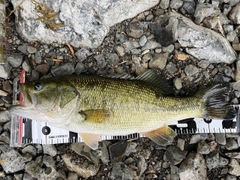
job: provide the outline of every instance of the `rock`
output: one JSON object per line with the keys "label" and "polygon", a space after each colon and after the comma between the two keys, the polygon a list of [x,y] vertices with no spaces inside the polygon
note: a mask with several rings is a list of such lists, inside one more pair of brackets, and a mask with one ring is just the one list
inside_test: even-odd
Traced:
{"label": "rock", "polygon": [[203,140],[199,142],[198,141],[198,145],[197,152],[201,154],[209,154],[210,152],[210,147],[208,143]]}
{"label": "rock", "polygon": [[177,72],[178,69],[177,69],[176,65],[171,62],[167,64],[166,68],[168,72],[172,75],[176,72]]}
{"label": "rock", "polygon": [[23,60],[23,56],[19,54],[11,54],[11,55],[7,57],[7,60],[10,65],[10,66],[15,68],[20,66],[21,65]]}
{"label": "rock", "polygon": [[172,44],[166,47],[161,48],[163,49],[163,52],[167,52],[171,53],[174,49],[174,45]]}
{"label": "rock", "polygon": [[147,41],[147,37],[145,35],[141,36],[141,38],[139,40],[139,44],[141,47],[145,45]]}
{"label": "rock", "polygon": [[79,179],[77,174],[73,172],[69,172],[68,175],[68,180],[78,180]]}
{"label": "rock", "polygon": [[198,66],[204,69],[205,69],[209,66],[210,62],[207,60],[201,60],[198,62]]}
{"label": "rock", "polygon": [[150,68],[158,68],[162,70],[165,68],[167,61],[169,53],[165,52],[167,53],[155,53],[152,59],[150,60],[149,65]]}
{"label": "rock", "polygon": [[140,156],[141,157],[137,158],[137,161],[138,173],[139,178],[146,170],[148,166],[146,161],[144,157]]}
{"label": "rock", "polygon": [[234,139],[230,138],[228,139],[227,139],[225,147],[227,150],[232,150],[240,148],[239,147],[237,143]]}
{"label": "rock", "polygon": [[43,153],[51,156],[56,156],[57,155],[57,151],[56,147],[52,144],[44,144],[42,145],[43,149]]}
{"label": "rock", "polygon": [[226,35],[226,39],[231,42],[233,42],[237,35],[236,31],[232,31],[230,32]]}
{"label": "rock", "polygon": [[40,52],[38,50],[35,54],[35,61],[37,64],[41,64],[42,62],[42,57]]}
{"label": "rock", "polygon": [[35,70],[45,75],[46,73],[47,75],[50,69],[49,65],[47,64],[40,64],[36,66]]}
{"label": "rock", "polygon": [[10,151],[2,153],[0,157],[0,163],[2,167],[6,173],[14,173],[21,170],[24,170],[25,166],[25,163],[28,161],[23,157],[18,153],[18,152],[13,149],[10,150]]}
{"label": "rock", "polygon": [[85,65],[81,62],[78,62],[75,68],[74,74],[75,72],[76,75],[80,75],[81,73],[86,71]]}
{"label": "rock", "polygon": [[189,58],[189,54],[188,56],[187,54],[180,51],[175,50],[174,54],[175,54],[176,59],[179,60],[183,61]]}
{"label": "rock", "polygon": [[178,41],[183,48],[185,48],[186,52],[200,60],[207,60],[211,63],[218,63],[222,62],[230,64],[236,60],[236,54],[229,43],[224,37],[217,33],[207,28],[202,27],[195,24],[189,19],[175,12],[171,12],[170,15],[166,15],[158,20],[158,23],[152,27],[154,34],[156,38],[160,43],[160,44],[164,46],[170,42],[172,43]]}
{"label": "rock", "polygon": [[115,39],[115,44],[118,44],[116,45],[121,44],[122,44],[126,42],[128,39],[126,35],[125,34],[125,33],[116,32]]}
{"label": "rock", "polygon": [[227,180],[237,180],[237,177],[236,176],[227,174],[226,179]]}
{"label": "rock", "polygon": [[42,174],[43,174],[43,170],[36,162],[32,161],[28,163],[27,163],[25,167],[26,172],[28,172],[31,176],[35,178],[39,178],[39,175]]}
{"label": "rock", "polygon": [[4,131],[0,136],[0,140],[1,144],[4,143],[9,144],[10,142],[10,135],[8,131]]}
{"label": "rock", "polygon": [[32,54],[36,53],[37,49],[35,47],[31,46],[27,46],[27,52],[31,54]]}
{"label": "rock", "polygon": [[31,68],[27,61],[24,61],[22,65],[22,68],[27,72],[28,72],[32,69]]}
{"label": "rock", "polygon": [[117,179],[121,180],[119,179],[129,180],[133,180],[134,177],[132,173],[128,167],[129,166],[127,166],[123,163],[121,162],[119,162],[115,164],[112,169],[110,175],[110,179],[114,179],[113,180]]}
{"label": "rock", "polygon": [[169,0],[161,0],[160,5],[161,8],[163,9],[167,9],[169,6],[169,2],[170,4]]}
{"label": "rock", "polygon": [[89,178],[91,176],[95,176],[98,171],[100,167],[100,165],[95,165],[89,162],[77,163],[75,161],[73,157],[69,154],[65,154],[61,156],[63,157],[62,158],[66,165],[69,170],[72,171],[76,172],[78,175],[84,178]]}
{"label": "rock", "polygon": [[229,165],[231,168],[229,169],[229,173],[235,176],[240,176],[240,166],[237,160],[236,159],[232,159]]}
{"label": "rock", "polygon": [[199,72],[199,69],[195,66],[191,64],[189,65],[187,65],[184,70],[187,76],[192,76]]}
{"label": "rock", "polygon": [[140,46],[138,42],[134,41],[128,41],[124,43],[125,51],[126,52],[132,51],[131,50],[139,47]]}
{"label": "rock", "polygon": [[54,76],[58,76],[63,75],[61,76],[65,75],[69,75],[73,73],[74,73],[75,70],[73,64],[69,63],[65,63],[55,69],[52,69],[51,72]]}
{"label": "rock", "polygon": [[78,59],[78,60],[83,61],[89,56],[93,54],[89,51],[89,50],[85,48],[81,48],[81,49],[76,51],[75,54]]}
{"label": "rock", "polygon": [[151,41],[152,40],[148,41],[142,48],[142,51],[150,49],[148,50],[153,49],[154,49],[162,46],[160,45],[162,44],[157,43],[159,42]]}
{"label": "rock", "polygon": [[0,96],[8,96],[6,95],[10,94],[2,90],[0,90]]}
{"label": "rock", "polygon": [[183,1],[183,6],[182,7],[187,13],[191,15],[194,14],[196,6],[196,2],[194,1]]}
{"label": "rock", "polygon": [[117,46],[116,45],[115,50],[119,56],[124,56],[125,52],[124,53],[124,48],[121,46]]}
{"label": "rock", "polygon": [[191,152],[181,164],[180,163],[179,172],[180,180],[206,180],[207,178],[207,173],[205,161],[202,155],[198,153]]}
{"label": "rock", "polygon": [[233,43],[232,46],[232,48],[236,51],[240,51],[240,43]]}
{"label": "rock", "polygon": [[186,152],[185,151],[181,151],[178,147],[174,146],[168,146],[166,149],[166,155],[167,159],[172,163],[170,164],[176,165],[180,163],[186,156]]}
{"label": "rock", "polygon": [[81,156],[85,157],[86,158],[90,161],[94,163],[95,164],[99,164],[99,159],[95,156],[93,154],[90,148],[84,143],[75,143],[71,144],[71,149],[75,152]]}
{"label": "rock", "polygon": [[180,138],[178,138],[177,143],[177,147],[181,150],[183,151],[185,146],[185,140]]}
{"label": "rock", "polygon": [[109,161],[110,163],[109,153],[107,147],[107,141],[101,141],[103,142],[99,144],[99,147],[96,154],[97,154],[97,157],[100,158],[103,164],[108,165]]}
{"label": "rock", "polygon": [[11,116],[9,112],[10,111],[0,111],[0,124],[3,124],[11,120]]}
{"label": "rock", "polygon": [[[47,0],[43,4],[58,13],[53,22],[56,23],[62,23],[65,27],[58,28],[54,32],[43,23],[36,19],[40,13],[36,13],[36,4],[31,1],[26,1],[19,6],[19,12],[15,14],[16,16],[16,24],[17,30],[21,37],[26,40],[31,42],[36,41],[49,44],[56,42],[60,44],[69,43],[75,47],[85,46],[86,47],[95,48],[99,46],[108,32],[110,27],[126,19],[129,19],[159,3],[159,0],[151,0],[146,3],[144,0],[137,0],[122,2],[124,1],[114,1],[110,0],[104,1],[97,1],[95,0],[91,1],[85,0],[77,2],[73,0],[68,1],[64,0],[60,2]],[[18,0],[13,0],[12,3],[15,8],[19,4]]]}
{"label": "rock", "polygon": [[216,168],[220,167],[219,166],[219,159],[220,161],[219,157],[219,153],[215,153],[217,154],[210,154],[206,156],[206,166],[207,166],[209,170]]}
{"label": "rock", "polygon": [[28,146],[22,149],[22,153],[24,154],[25,153],[29,153],[33,156],[37,156],[36,155],[37,152],[35,147],[31,145],[28,145]]}
{"label": "rock", "polygon": [[143,30],[144,26],[141,22],[131,22],[128,26],[127,30],[126,31],[128,35],[129,36],[135,38],[139,38],[143,35],[144,29]]}
{"label": "rock", "polygon": [[194,136],[193,134],[190,140],[189,144],[194,144],[199,142],[202,138],[200,134],[195,134]]}
{"label": "rock", "polygon": [[133,142],[128,142],[127,148],[124,154],[124,156],[128,156],[132,153],[136,152],[137,143]]}
{"label": "rock", "polygon": [[180,90],[182,87],[182,82],[180,78],[176,78],[174,81],[174,84],[177,90]]}
{"label": "rock", "polygon": [[123,156],[123,155],[125,152],[127,148],[127,141],[120,141],[118,142],[113,144],[109,146],[109,151],[111,160],[113,160],[122,156]]}
{"label": "rock", "polygon": [[240,3],[238,3],[231,11],[229,15],[229,19],[233,21],[235,25],[236,24],[240,24]]}
{"label": "rock", "polygon": [[228,157],[238,159],[240,159],[240,152],[228,152],[230,153],[225,153]]}
{"label": "rock", "polygon": [[183,5],[183,1],[181,0],[171,0],[170,7],[173,9],[178,9]]}
{"label": "rock", "polygon": [[18,48],[18,51],[22,52],[23,54],[27,54],[27,43],[25,43],[23,44],[19,46],[18,46],[17,50]]}
{"label": "rock", "polygon": [[0,64],[0,78],[7,79],[9,78],[10,72],[10,68],[8,64],[9,63],[4,63],[6,64]]}
{"label": "rock", "polygon": [[195,18],[195,22],[196,24],[200,24],[204,18],[209,16],[213,13],[214,9],[213,5],[211,4],[203,3],[205,4],[200,3],[198,4],[197,5],[194,16]]}

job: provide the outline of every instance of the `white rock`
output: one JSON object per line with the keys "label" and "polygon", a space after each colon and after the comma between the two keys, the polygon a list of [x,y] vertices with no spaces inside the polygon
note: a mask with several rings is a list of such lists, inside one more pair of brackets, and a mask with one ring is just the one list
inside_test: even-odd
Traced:
{"label": "white rock", "polygon": [[[46,27],[48,26],[35,19],[39,16],[43,16],[35,11],[36,5],[31,1],[24,1],[20,6],[15,13],[16,17],[17,31],[26,41],[38,41],[50,44],[54,42],[61,43],[69,43],[75,47],[86,46],[91,48],[95,48],[99,46],[108,32],[110,27],[126,19],[131,18],[144,11],[149,9],[159,3],[159,0],[148,0],[150,1],[143,0],[121,1],[106,0],[102,1],[94,0],[83,0],[79,1],[71,0],[54,1],[50,0],[38,0],[38,2],[43,4],[58,13],[58,17],[52,23],[58,23],[62,22],[65,26],[56,30],[55,32]],[[19,0],[12,0],[13,7],[15,7],[19,4]]]}

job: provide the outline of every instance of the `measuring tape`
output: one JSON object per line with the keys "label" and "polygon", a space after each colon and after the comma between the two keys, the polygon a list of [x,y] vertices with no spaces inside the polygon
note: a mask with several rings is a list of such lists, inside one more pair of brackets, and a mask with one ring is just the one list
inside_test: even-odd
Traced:
{"label": "measuring tape", "polygon": [[[17,116],[12,116],[11,129],[11,133],[10,146],[18,146],[22,144],[30,143],[47,144],[69,143],[78,142],[83,142],[83,140],[79,134],[74,132],[69,131],[64,129],[57,128],[45,122],[39,121]],[[181,120],[167,124],[178,134],[185,134],[208,133],[240,133],[240,116],[239,105],[234,105],[229,113],[236,114],[235,118],[224,120],[214,119],[207,121],[201,118],[192,118]],[[101,136],[101,140],[122,140],[139,138],[144,136],[137,133],[124,136]],[[22,71],[20,80],[20,84],[25,82],[25,73],[26,72]],[[18,91],[15,89],[12,91],[14,92],[13,97],[16,99]],[[22,98],[20,93],[20,105],[22,102]],[[15,83],[18,80],[14,80]],[[18,87],[15,84],[14,87]]]}

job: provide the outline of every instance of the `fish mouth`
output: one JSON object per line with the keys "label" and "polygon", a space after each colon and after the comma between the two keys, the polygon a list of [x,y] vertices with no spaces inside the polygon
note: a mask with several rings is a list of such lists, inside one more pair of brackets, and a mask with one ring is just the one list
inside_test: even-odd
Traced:
{"label": "fish mouth", "polygon": [[20,88],[20,92],[22,96],[23,100],[23,101],[19,103],[22,103],[23,106],[34,106],[38,103],[37,102],[36,98],[34,94],[29,92],[24,84],[20,84],[19,86]]}

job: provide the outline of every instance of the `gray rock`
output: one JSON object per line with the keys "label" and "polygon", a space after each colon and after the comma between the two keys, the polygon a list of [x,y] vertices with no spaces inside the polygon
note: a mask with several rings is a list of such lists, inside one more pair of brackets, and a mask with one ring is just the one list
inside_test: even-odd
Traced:
{"label": "gray rock", "polygon": [[198,66],[204,69],[206,69],[209,65],[210,64],[208,60],[201,60],[198,62]]}
{"label": "gray rock", "polygon": [[192,151],[180,165],[179,170],[179,172],[180,180],[206,180],[207,178],[207,173],[205,161],[202,155],[198,153],[193,153]]}
{"label": "gray rock", "polygon": [[69,170],[72,171],[76,172],[79,176],[81,176],[85,178],[89,178],[91,176],[95,176],[98,171],[100,167],[100,165],[95,165],[89,162],[78,163],[74,161],[76,160],[69,154],[65,154],[61,156],[63,157],[62,158],[66,165]]}
{"label": "gray rock", "polygon": [[176,165],[180,163],[186,156],[186,153],[188,152],[182,151],[177,147],[175,146],[168,146],[166,149],[166,158],[172,163],[170,164]]}
{"label": "gray rock", "polygon": [[6,173],[14,173],[18,171],[23,170],[25,166],[25,163],[28,161],[23,157],[18,153],[18,152],[13,149],[10,150],[10,151],[2,153],[0,157],[1,159],[0,163],[2,167]]}
{"label": "gray rock", "polygon": [[189,144],[193,144],[198,143],[201,139],[202,141],[202,138],[200,134],[195,134],[194,136],[193,134],[190,140]]}
{"label": "gray rock", "polygon": [[128,39],[128,38],[124,33],[116,32],[115,39],[115,44],[121,44],[125,43]]}
{"label": "gray rock", "polygon": [[161,69],[161,70],[165,68],[167,61],[169,53],[165,52],[167,53],[159,53],[161,54],[155,53],[152,59],[150,60],[149,65],[150,68],[157,68]]}
{"label": "gray rock", "polygon": [[30,174],[31,176],[35,178],[39,178],[39,175],[43,173],[43,170],[36,162],[32,161],[28,163],[27,163],[25,167],[26,172]]}
{"label": "gray rock", "polygon": [[236,176],[227,174],[226,179],[227,180],[237,180],[237,177]]}
{"label": "gray rock", "polygon": [[103,164],[108,165],[109,161],[110,163],[109,153],[107,147],[107,141],[101,141],[103,142],[99,144],[99,147],[97,151],[96,150],[97,154],[96,152],[97,158],[98,156],[101,160]]}
{"label": "gray rock", "polygon": [[0,124],[3,124],[11,120],[11,116],[9,112],[10,111],[0,111]]}
{"label": "gray rock", "polygon": [[233,77],[234,75],[233,76],[233,72],[231,68],[232,67],[226,66],[224,69],[224,74],[229,77]]}
{"label": "gray rock", "polygon": [[128,41],[124,43],[125,51],[126,52],[132,51],[131,50],[139,47],[140,46],[138,42],[134,41]]}
{"label": "gray rock", "polygon": [[178,9],[183,5],[183,1],[181,0],[171,0],[170,7],[173,9]]}
{"label": "gray rock", "polygon": [[8,131],[4,131],[0,136],[0,142],[3,143],[9,144],[10,142],[10,135]]}
{"label": "gray rock", "polygon": [[74,73],[75,70],[73,64],[69,63],[64,63],[66,64],[63,64],[55,69],[51,70],[51,73],[55,76],[65,75],[69,75],[73,73]]}
{"label": "gray rock", "polygon": [[211,154],[207,155],[205,159],[206,159],[206,166],[207,166],[209,170],[216,168],[220,167],[219,166],[219,159],[220,161],[219,157],[219,153],[215,153],[217,154]]}
{"label": "gray rock", "polygon": [[174,81],[174,85],[178,91],[179,90],[182,88],[182,82],[180,78],[176,78]]}
{"label": "gray rock", "polygon": [[78,180],[78,175],[77,174],[73,172],[69,172],[68,175],[68,179],[71,180]]}
{"label": "gray rock", "polygon": [[82,62],[78,62],[75,68],[75,69],[74,73],[78,75],[82,74],[81,73],[86,71],[86,67],[85,66]]}
{"label": "gray rock", "polygon": [[147,38],[144,34],[139,40],[139,44],[141,47],[145,45],[147,41]]}
{"label": "gray rock", "polygon": [[[60,2],[47,0],[48,1],[44,1],[44,5],[52,9],[58,13],[56,18],[53,21],[53,23],[63,23],[64,27],[56,29],[56,32],[50,29],[43,23],[36,19],[38,15],[35,9],[37,5],[31,1],[27,1],[21,4],[19,8],[19,12],[15,14],[16,16],[17,30],[21,37],[28,41],[38,41],[49,44],[56,42],[60,44],[69,43],[75,47],[85,46],[86,47],[95,48],[99,46],[108,32],[110,27],[126,19],[131,18],[159,3],[159,0],[151,0],[147,2],[143,0],[137,0],[122,2],[124,1],[118,1],[106,0],[108,1],[85,0],[77,2],[73,0],[68,1],[64,0]],[[12,3],[15,8],[19,4],[18,0],[13,0]]]}
{"label": "gray rock", "polygon": [[35,47],[31,46],[27,46],[27,52],[31,54],[33,54],[37,52],[37,49]]}
{"label": "gray rock", "polygon": [[240,10],[239,6],[240,8],[240,3],[238,3],[231,11],[229,15],[230,21],[231,19],[234,23],[235,24],[240,24]]}
{"label": "gray rock", "polygon": [[216,133],[215,136],[217,143],[222,145],[226,145],[226,140],[225,133]]}
{"label": "gray rock", "polygon": [[129,36],[130,36],[134,38],[140,38],[143,34],[144,30],[144,26],[143,23],[139,22],[131,22],[128,26],[127,30],[126,31],[128,35]]}
{"label": "gray rock", "polygon": [[211,4],[207,4],[207,3],[205,4],[199,3],[196,8],[194,16],[195,18],[195,22],[196,24],[200,24],[204,18],[209,16],[213,13],[214,9],[213,5]]}
{"label": "gray rock", "polygon": [[144,157],[143,156],[139,156],[141,157],[137,158],[137,161],[138,173],[139,178],[146,170],[148,166],[146,161]]}
{"label": "gray rock", "polygon": [[189,65],[187,65],[184,70],[187,76],[192,76],[199,72],[199,69],[195,66],[191,64]]}
{"label": "gray rock", "polygon": [[75,52],[76,57],[81,61],[83,61],[89,56],[93,54],[89,51],[89,50],[85,48],[81,48],[81,49]]}
{"label": "gray rock", "polygon": [[170,44],[172,45],[166,46],[168,47],[163,47],[163,52],[167,52],[171,53],[174,49],[174,45]]}
{"label": "gray rock", "polygon": [[161,0],[160,5],[161,8],[163,9],[167,9],[169,6],[169,2],[170,4],[169,0]]}
{"label": "gray rock", "polygon": [[57,151],[56,147],[52,144],[44,144],[42,145],[43,149],[43,153],[51,156],[56,156],[57,155]]}
{"label": "gray rock", "polygon": [[24,61],[22,65],[22,68],[27,72],[28,72],[32,69],[31,68],[27,61]]}
{"label": "gray rock", "polygon": [[17,50],[18,48],[18,51],[22,52],[24,54],[28,53],[27,52],[27,43],[25,43],[23,44],[19,46],[18,46]]}
{"label": "gray rock", "polygon": [[118,179],[121,180],[119,179],[129,180],[133,180],[134,177],[131,170],[130,169],[130,168],[123,163],[121,162],[119,162],[115,164],[112,169],[110,174],[110,178],[114,180],[114,179]]}
{"label": "gray rock", "polygon": [[217,8],[219,5],[219,0],[212,0],[212,3],[213,7]]}
{"label": "gray rock", "polygon": [[238,143],[232,138],[228,138],[230,139],[227,139],[225,147],[227,150],[231,150],[238,149],[239,148]]}
{"label": "gray rock", "polygon": [[22,153],[29,153],[33,156],[37,156],[36,155],[37,152],[35,147],[31,145],[28,145],[28,146],[22,149]]}
{"label": "gray rock", "polygon": [[177,72],[178,69],[177,69],[176,65],[171,62],[167,64],[166,68],[168,72],[172,75],[176,72]]}
{"label": "gray rock", "polygon": [[42,57],[40,52],[38,50],[35,54],[35,61],[37,64],[41,64],[42,62]]}
{"label": "gray rock", "polygon": [[128,145],[126,150],[124,156],[128,156],[132,153],[136,152],[137,143],[133,142],[128,142]]}
{"label": "gray rock", "polygon": [[177,142],[177,146],[179,149],[183,151],[185,146],[185,140],[181,138],[178,138]]}
{"label": "gray rock", "polygon": [[0,78],[7,79],[9,78],[10,72],[10,67],[8,63],[4,63],[6,64],[0,64]]}
{"label": "gray rock", "polygon": [[231,161],[229,165],[231,168],[229,169],[229,173],[232,175],[236,176],[240,176],[240,166],[237,160],[235,159],[231,159]]}
{"label": "gray rock", "polygon": [[208,143],[202,140],[203,141],[198,142],[197,152],[201,154],[209,154],[210,152],[210,147]]}
{"label": "gray rock", "polygon": [[154,49],[162,46],[161,45],[161,44],[157,42],[151,40],[149,41],[142,47],[142,51],[147,50]]}
{"label": "gray rock", "polygon": [[113,160],[122,156],[123,156],[127,148],[127,141],[120,141],[118,142],[113,144],[109,146],[109,152],[111,160]]}
{"label": "gray rock", "polygon": [[187,13],[192,15],[193,14],[194,14],[196,6],[196,2],[194,1],[183,1],[183,7],[182,5],[183,8]]}
{"label": "gray rock", "polygon": [[231,42],[233,42],[237,35],[236,31],[233,31],[229,32],[226,36],[227,40]]}
{"label": "gray rock", "polygon": [[19,54],[11,54],[11,55],[7,57],[7,60],[10,65],[10,66],[15,68],[20,66],[21,65],[23,60],[23,56]]}
{"label": "gray rock", "polygon": [[124,56],[125,52],[123,47],[121,46],[115,46],[115,50],[119,56]]}

